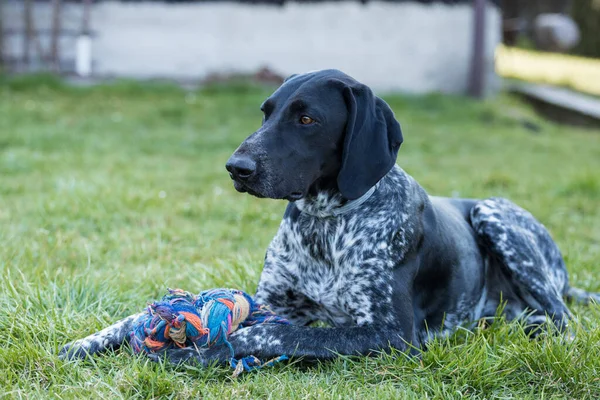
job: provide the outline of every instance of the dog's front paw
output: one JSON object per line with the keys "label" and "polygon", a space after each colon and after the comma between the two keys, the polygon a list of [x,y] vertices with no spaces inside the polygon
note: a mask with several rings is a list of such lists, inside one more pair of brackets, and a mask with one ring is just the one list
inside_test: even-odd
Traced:
{"label": "dog's front paw", "polygon": [[125,342],[132,328],[133,322],[144,313],[139,313],[127,317],[104,329],[82,339],[77,340],[66,345],[59,351],[59,358],[68,360],[77,359],[82,359],[110,349],[117,349]]}
{"label": "dog's front paw", "polygon": [[59,353],[59,358],[66,360],[84,359],[103,352],[109,349],[113,349],[117,348],[121,345],[122,341],[121,335],[115,336],[112,331],[103,330],[81,339],[72,342],[64,346]]}
{"label": "dog's front paw", "polygon": [[86,338],[71,342],[64,346],[62,348],[59,352],[59,358],[63,360],[69,360],[84,359],[90,356],[99,351],[99,342]]}

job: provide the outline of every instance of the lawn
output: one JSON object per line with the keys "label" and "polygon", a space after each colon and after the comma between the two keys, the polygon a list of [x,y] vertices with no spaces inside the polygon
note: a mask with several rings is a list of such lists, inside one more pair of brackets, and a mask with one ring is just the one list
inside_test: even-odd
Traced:
{"label": "lawn", "polygon": [[[83,362],[63,362],[56,355],[62,344],[91,333],[141,308],[173,286],[193,291],[214,287],[234,287],[253,292],[258,280],[265,249],[278,228],[285,202],[254,198],[234,191],[224,165],[229,155],[261,122],[260,104],[273,88],[239,84],[215,86],[188,92],[170,85],[121,83],[90,88],[65,87],[52,80],[36,78],[0,82],[0,381],[0,397],[19,398],[269,398],[459,398],[466,396],[485,398],[600,398],[600,306],[572,306],[577,317],[575,341],[567,343],[555,336],[529,341],[515,324],[495,323],[489,330],[461,331],[449,339],[434,343],[419,361],[398,354],[368,358],[344,358],[310,367],[293,363],[232,378],[230,369],[177,368],[153,363],[124,350]],[[544,122],[518,100],[504,96],[481,103],[464,98],[440,96],[413,97],[385,96],[402,124],[405,137],[397,162],[432,194],[469,197],[506,196],[533,212],[550,230],[564,252],[573,284],[586,289],[600,291],[600,131],[577,129]]]}

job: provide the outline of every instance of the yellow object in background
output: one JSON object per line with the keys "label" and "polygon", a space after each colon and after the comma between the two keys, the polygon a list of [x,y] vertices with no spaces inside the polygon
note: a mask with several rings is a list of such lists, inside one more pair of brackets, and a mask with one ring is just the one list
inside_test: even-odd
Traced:
{"label": "yellow object in background", "polygon": [[524,80],[532,82],[566,86],[578,91],[600,96],[600,59],[587,58],[555,53],[547,53],[500,45],[496,48],[495,57],[496,72],[503,77]]}

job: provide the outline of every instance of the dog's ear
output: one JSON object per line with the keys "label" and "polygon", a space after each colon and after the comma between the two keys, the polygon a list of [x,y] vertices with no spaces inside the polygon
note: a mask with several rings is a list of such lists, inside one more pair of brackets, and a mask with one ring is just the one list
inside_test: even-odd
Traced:
{"label": "dog's ear", "polygon": [[298,74],[293,74],[284,79],[283,83],[284,81],[284,83],[298,76]]}
{"label": "dog's ear", "polygon": [[343,94],[348,110],[348,116],[343,147],[341,167],[337,180],[339,190],[345,198],[352,200],[360,197],[365,193],[390,171],[395,164],[398,151],[403,141],[400,125],[395,118],[391,109],[383,100],[375,96],[366,85],[355,82],[347,85],[343,88]]}

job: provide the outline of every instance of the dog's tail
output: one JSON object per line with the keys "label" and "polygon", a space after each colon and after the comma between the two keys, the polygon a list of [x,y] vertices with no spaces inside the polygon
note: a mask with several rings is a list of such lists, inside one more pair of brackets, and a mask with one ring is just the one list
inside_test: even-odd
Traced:
{"label": "dog's tail", "polygon": [[590,302],[594,302],[600,304],[600,293],[589,292],[582,289],[576,288],[571,286],[567,291],[565,296],[567,301],[582,304],[589,304]]}

